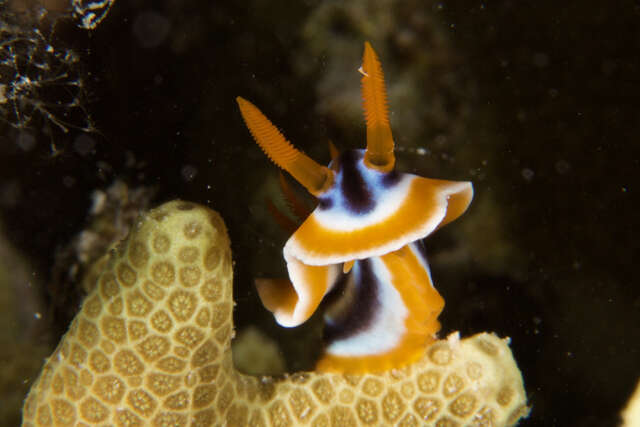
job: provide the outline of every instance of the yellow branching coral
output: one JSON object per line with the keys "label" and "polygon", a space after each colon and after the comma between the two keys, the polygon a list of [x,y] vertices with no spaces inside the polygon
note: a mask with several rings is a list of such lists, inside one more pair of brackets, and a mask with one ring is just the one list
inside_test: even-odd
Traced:
{"label": "yellow branching coral", "polygon": [[195,204],[175,201],[154,209],[140,219],[126,240],[113,250],[101,273],[97,275],[97,284],[59,345],[47,362],[25,401],[23,412],[25,426],[82,426],[94,424],[124,426],[202,426],[217,425],[240,426],[294,426],[443,425],[500,426],[513,424],[527,412],[522,378],[505,341],[485,332],[460,341],[454,336],[428,347],[420,361],[401,369],[382,374],[345,375],[305,372],[279,378],[246,376],[236,371],[232,362],[230,344],[233,333],[232,269],[229,242],[224,223],[217,213]]}

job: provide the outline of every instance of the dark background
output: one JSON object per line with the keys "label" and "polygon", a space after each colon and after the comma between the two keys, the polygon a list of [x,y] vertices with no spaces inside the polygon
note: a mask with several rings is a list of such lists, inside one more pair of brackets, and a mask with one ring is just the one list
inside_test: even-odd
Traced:
{"label": "dark background", "polygon": [[[221,213],[230,231],[235,264],[236,326],[257,325],[281,343],[290,370],[308,369],[314,360],[301,336],[318,334],[311,326],[298,331],[280,330],[260,304],[252,284],[254,277],[284,274],[281,248],[286,236],[266,213],[264,197],[278,198],[276,170],[250,139],[233,100],[238,94],[255,102],[293,142],[323,164],[329,159],[326,143],[330,138],[339,148],[358,148],[364,145],[364,123],[360,109],[358,69],[364,40],[372,41],[385,69],[399,169],[429,177],[473,181],[476,195],[470,211],[427,241],[435,284],[445,299],[442,335],[458,329],[465,335],[487,330],[512,338],[512,348],[521,369],[532,410],[522,426],[612,426],[640,376],[640,298],[633,259],[637,253],[640,111],[640,6],[633,2],[444,2],[422,1],[287,2],[259,0],[243,2],[117,0],[103,22],[91,33],[76,27],[71,19],[60,19],[53,31],[44,34],[57,49],[76,52],[80,61],[66,66],[70,75],[84,82],[80,108],[59,106],[55,111],[77,127],[64,132],[38,113],[25,130],[0,122],[0,219],[9,242],[24,256],[35,285],[25,294],[43,308],[43,317],[20,339],[47,355],[65,330],[83,296],[83,289],[65,284],[58,273],[66,265],[59,255],[88,224],[92,193],[122,179],[131,189],[152,188],[153,205],[178,197],[209,205]],[[34,363],[25,383],[9,391],[23,396],[40,364]],[[50,103],[57,92],[46,90],[46,81],[36,94]],[[6,415],[8,422],[17,421],[19,404]],[[94,132],[83,132],[90,122]]]}

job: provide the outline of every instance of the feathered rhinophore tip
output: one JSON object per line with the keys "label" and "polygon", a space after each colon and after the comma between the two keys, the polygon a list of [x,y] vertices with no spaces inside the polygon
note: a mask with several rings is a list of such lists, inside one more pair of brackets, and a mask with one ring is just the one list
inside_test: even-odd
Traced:
{"label": "feathered rhinophore tip", "polygon": [[293,147],[291,143],[287,141],[280,131],[269,121],[256,106],[241,97],[237,97],[236,100],[239,106],[242,116],[254,139],[269,158],[277,165],[288,172],[313,194],[322,194],[331,183],[332,173],[329,169],[320,165],[298,150]]}
{"label": "feathered rhinophore tip", "polygon": [[361,80],[363,104],[367,130],[367,148],[365,159],[369,167],[382,171],[387,172],[393,169],[395,160],[393,154],[394,144],[388,118],[388,111],[386,91],[382,68],[375,52],[369,43],[365,41],[365,46],[361,71],[363,75]]}
{"label": "feathered rhinophore tip", "polygon": [[384,78],[382,67],[377,55],[368,42],[365,42],[365,48],[363,56],[362,73],[363,75],[361,80],[362,88],[363,103],[367,125],[371,126],[376,125],[388,125],[388,108]]}
{"label": "feathered rhinophore tip", "polygon": [[280,167],[286,170],[286,166],[295,162],[301,154],[283,135],[259,109],[255,105],[241,97],[237,97],[236,100],[238,104],[244,120],[253,138],[270,160]]}

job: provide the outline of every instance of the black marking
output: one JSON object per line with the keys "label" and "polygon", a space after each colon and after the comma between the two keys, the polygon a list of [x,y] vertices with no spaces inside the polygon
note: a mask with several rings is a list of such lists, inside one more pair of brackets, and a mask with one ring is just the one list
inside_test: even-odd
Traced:
{"label": "black marking", "polygon": [[322,210],[326,210],[331,208],[334,204],[333,200],[329,197],[318,197],[318,208]]}
{"label": "black marking", "polygon": [[399,173],[398,173],[395,169],[390,172],[385,174],[382,179],[382,184],[384,188],[388,189],[398,184],[401,178],[401,174]]}
{"label": "black marking", "polygon": [[351,277],[351,273],[343,274],[345,273],[340,272],[333,286],[329,292],[325,296],[322,303],[324,307],[331,307],[335,303],[343,296],[349,281],[348,278]]}
{"label": "black marking", "polygon": [[347,150],[341,154],[339,162],[340,168],[340,172],[342,175],[341,189],[344,196],[347,208],[351,211],[357,214],[365,214],[373,210],[375,206],[374,201],[363,177],[358,170],[357,165],[361,158],[358,151],[354,150]]}
{"label": "black marking", "polygon": [[418,253],[424,263],[428,265],[427,258],[427,254],[425,242],[425,239],[416,240],[414,243]]}
{"label": "black marking", "polygon": [[431,278],[431,274],[428,260],[427,256],[426,243],[425,245],[426,238],[415,241],[411,243],[415,248],[417,253],[417,257],[422,261],[425,267],[427,274],[429,278],[429,282],[433,288],[434,285]]}
{"label": "black marking", "polygon": [[[373,271],[370,259],[356,261],[359,274],[355,274],[355,265],[349,276],[343,275],[327,297],[327,304],[334,303],[343,296],[348,285],[355,286],[354,301],[349,305],[349,309],[325,321],[324,340],[327,345],[338,340],[343,340],[365,331],[371,327],[376,310],[380,310],[380,303],[378,297],[379,282]],[[351,274],[354,280],[346,280]]]}

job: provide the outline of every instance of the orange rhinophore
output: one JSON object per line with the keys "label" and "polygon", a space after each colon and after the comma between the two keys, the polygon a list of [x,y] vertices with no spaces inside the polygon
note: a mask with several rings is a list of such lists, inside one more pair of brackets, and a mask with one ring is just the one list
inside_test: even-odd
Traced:
{"label": "orange rhinophore", "polygon": [[282,192],[286,201],[288,207],[298,219],[304,219],[310,214],[312,210],[301,200],[295,194],[293,190],[282,173],[279,173],[279,184]]}
{"label": "orange rhinophore", "polygon": [[277,165],[288,172],[313,195],[324,192],[331,184],[333,173],[327,168],[320,165],[292,146],[272,123],[250,102],[238,96],[237,101],[243,117],[254,139],[270,159]]}
{"label": "orange rhinophore", "polygon": [[[272,161],[288,172],[317,198],[317,207],[307,216],[285,244],[283,251],[290,280],[259,279],[256,283],[261,300],[279,324],[288,327],[297,326],[306,321],[324,300],[325,341],[326,348],[316,367],[320,370],[357,373],[381,371],[408,364],[421,356],[440,328],[438,318],[445,302],[433,286],[422,240],[438,228],[460,216],[467,208],[473,196],[472,183],[431,179],[395,171],[394,144],[388,118],[386,93],[382,68],[375,52],[367,41],[364,50],[362,72],[362,95],[366,121],[367,145],[366,150],[348,150],[340,153],[330,144],[332,159],[328,167],[321,166],[291,145],[271,122],[252,103],[237,97],[241,113],[254,139]],[[293,207],[294,196],[285,195]]]}
{"label": "orange rhinophore", "polygon": [[360,71],[363,75],[361,82],[363,103],[365,115],[367,134],[367,147],[365,157],[365,161],[368,167],[387,172],[393,170],[395,159],[393,152],[394,144],[388,118],[388,110],[384,78],[381,65],[375,52],[369,43],[365,41],[365,48],[363,58],[363,64]]}

